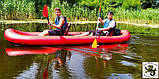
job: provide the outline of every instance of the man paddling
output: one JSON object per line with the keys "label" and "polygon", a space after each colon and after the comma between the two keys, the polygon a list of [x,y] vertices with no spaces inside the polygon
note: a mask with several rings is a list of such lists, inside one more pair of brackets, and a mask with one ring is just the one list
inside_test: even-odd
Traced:
{"label": "man paddling", "polygon": [[60,8],[55,8],[55,14],[57,17],[55,19],[55,24],[53,24],[49,22],[47,23],[50,25],[56,28],[57,29],[45,30],[40,34],[37,36],[41,36],[52,35],[64,35],[65,31],[67,27],[67,18],[65,16],[61,16],[61,12]]}
{"label": "man paddling", "polygon": [[[103,28],[97,28],[97,34],[102,36],[106,36],[104,35],[108,36],[112,36],[113,33],[116,27],[116,23],[114,19],[113,18],[114,13],[112,11],[108,11],[107,16],[108,18],[104,20],[102,20],[99,16],[98,19],[100,22],[100,23],[104,23],[104,24]],[[96,34],[96,30],[92,30],[94,31],[90,31],[86,33],[80,34],[82,35],[78,35],[76,36],[81,36],[94,35]]]}
{"label": "man paddling", "polygon": [[[114,13],[110,11],[108,11],[107,16],[108,18],[104,20],[103,21],[100,17],[98,18],[101,23],[105,23],[104,24],[103,28],[97,28],[98,31],[101,31],[101,35],[102,34],[109,36],[112,36],[114,31],[116,27],[116,23],[114,19],[113,18]],[[106,31],[108,32],[105,32]]]}

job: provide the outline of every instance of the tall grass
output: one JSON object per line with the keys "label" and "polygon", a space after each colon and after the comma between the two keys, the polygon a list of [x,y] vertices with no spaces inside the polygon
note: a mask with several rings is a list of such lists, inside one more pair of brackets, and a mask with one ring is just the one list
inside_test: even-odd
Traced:
{"label": "tall grass", "polygon": [[[107,14],[107,11],[112,10],[115,14],[114,19],[115,17],[116,21],[129,21],[133,22],[142,23],[148,24],[150,23],[157,24],[155,23],[159,24],[159,9],[151,9],[153,8],[143,9],[139,8],[136,10],[130,9],[132,10],[127,10],[121,7],[119,8],[107,8],[107,10],[103,8],[102,8],[103,10],[101,11],[103,11],[101,15],[105,18]],[[54,8],[57,7],[61,8],[62,10],[63,15],[68,17],[69,19],[73,21],[76,20],[83,20],[96,21],[98,16],[98,11],[97,9],[91,10],[87,8],[85,8],[78,6],[75,5],[72,7],[69,6],[68,3],[64,2],[61,6],[59,2],[58,1],[60,0],[56,0],[52,2],[52,4],[51,8],[50,13],[54,13]],[[53,14],[50,15],[53,17],[55,17],[55,15]]]}
{"label": "tall grass", "polygon": [[52,2],[50,9],[49,7],[50,11],[49,9],[50,16],[51,18],[55,18],[56,16],[54,14],[54,8],[59,7],[61,9],[62,13],[63,16],[67,16],[68,19],[73,21],[76,20],[92,20],[97,19],[93,17],[96,17],[97,13],[96,14],[96,9],[92,10],[90,10],[87,8],[82,8],[76,5],[70,6],[69,5],[67,2],[63,2],[62,6],[59,1],[60,0],[55,0],[53,1]]}
{"label": "tall grass", "polygon": [[155,23],[159,24],[159,14],[158,16],[159,12],[159,9],[152,9],[150,8],[145,10],[145,9],[131,10],[127,10],[120,8],[116,8],[115,10],[114,8],[115,15],[115,19],[119,21],[131,21],[139,23],[146,23],[144,24],[154,23],[155,25]]}
{"label": "tall grass", "polygon": [[[37,17],[36,15],[35,8],[35,2],[31,1],[23,0],[6,0],[4,1],[0,1],[0,8],[1,6],[0,13],[0,19],[28,19],[45,18],[42,15]],[[115,14],[114,19],[117,21],[128,21],[140,23],[144,23],[148,24],[151,23],[155,24],[159,24],[159,9],[142,9],[140,8],[136,10],[130,9],[132,10],[128,10],[121,7],[117,8],[113,8],[105,7],[107,8],[102,8],[102,14],[104,17],[105,18],[107,14],[105,13],[109,10],[113,11]],[[76,5],[70,6],[67,2],[63,2],[62,6],[59,1],[60,0],[52,0],[51,6],[48,7],[49,11],[49,17],[52,21],[56,17],[54,13],[54,9],[55,7],[59,7],[62,11],[62,15],[67,17],[69,21],[74,21],[78,20],[87,21],[96,21],[98,16],[98,9],[95,9],[91,10],[88,8],[83,7]],[[40,11],[41,14],[42,10],[42,8]]]}
{"label": "tall grass", "polygon": [[0,19],[24,19],[35,18],[35,12],[34,3],[32,2],[28,2],[25,0],[6,0],[4,1],[0,1],[0,8],[1,6],[0,15]]}

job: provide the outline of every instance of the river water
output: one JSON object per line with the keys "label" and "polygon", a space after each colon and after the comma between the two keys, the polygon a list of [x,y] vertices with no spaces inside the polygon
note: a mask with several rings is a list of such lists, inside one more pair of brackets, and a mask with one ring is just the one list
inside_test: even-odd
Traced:
{"label": "river water", "polygon": [[[154,34],[135,33],[130,31],[131,35],[131,39],[127,42],[119,44],[106,44],[98,45],[100,46],[96,49],[92,49],[90,45],[83,45],[55,46],[28,46],[22,45],[24,46],[12,44],[5,40],[3,34],[4,30],[8,28],[12,28],[23,31],[41,31],[48,28],[47,24],[33,23],[31,24],[10,24],[8,25],[2,24],[0,30],[1,28],[0,35],[0,78],[3,79],[12,79],[16,78],[17,79],[141,79],[142,77],[142,62],[159,62],[159,36]],[[90,26],[96,26],[92,24],[76,24],[71,27],[70,31],[86,31],[91,30],[96,28]]]}

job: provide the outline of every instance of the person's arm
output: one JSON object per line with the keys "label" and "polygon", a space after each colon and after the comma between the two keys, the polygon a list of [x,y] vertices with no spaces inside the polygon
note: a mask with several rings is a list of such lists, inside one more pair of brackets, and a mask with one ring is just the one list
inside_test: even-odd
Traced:
{"label": "person's arm", "polygon": [[54,24],[49,23],[51,24],[50,25],[56,28],[60,29],[65,22],[64,18],[60,18],[59,24],[58,25]]}
{"label": "person's arm", "polygon": [[101,23],[105,23],[105,20],[102,20],[99,16],[98,19],[100,22]]}

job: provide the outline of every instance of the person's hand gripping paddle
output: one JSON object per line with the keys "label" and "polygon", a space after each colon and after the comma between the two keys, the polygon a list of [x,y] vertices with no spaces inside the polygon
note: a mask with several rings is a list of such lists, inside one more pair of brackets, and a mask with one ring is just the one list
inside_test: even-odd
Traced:
{"label": "person's hand gripping paddle", "polygon": [[[92,44],[92,48],[97,48],[98,44],[97,46],[97,30],[99,23],[99,19],[98,19],[97,23],[96,32],[95,39]],[[99,17],[100,17],[101,8],[101,4],[100,3],[99,13]]]}

